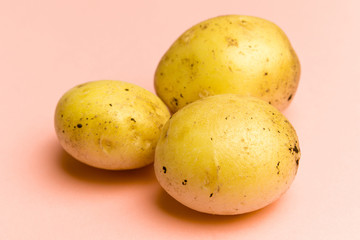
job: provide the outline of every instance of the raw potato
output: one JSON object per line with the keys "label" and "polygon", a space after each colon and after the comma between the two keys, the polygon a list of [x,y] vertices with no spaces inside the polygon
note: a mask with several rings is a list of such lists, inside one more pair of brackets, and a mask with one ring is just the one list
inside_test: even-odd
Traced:
{"label": "raw potato", "polygon": [[300,64],[297,56],[284,32],[275,24],[266,20],[255,17],[235,15],[228,15],[214,18],[204,21],[194,26],[181,35],[172,45],[162,58],[156,70],[154,81],[156,92],[161,99],[165,102],[172,112],[175,112],[184,106],[198,99],[217,94],[234,93],[246,96],[254,96],[269,102],[280,110],[285,109],[294,97],[299,82],[300,72]]}
{"label": "raw potato", "polygon": [[169,111],[164,103],[154,94],[136,85],[119,81],[104,80],[85,83],[71,89],[62,96],[57,105],[55,113],[55,129],[59,140],[63,148],[76,159],[86,164],[99,168],[115,170],[124,169],[132,169],[142,167],[153,162],[155,147],[160,135],[161,129],[170,116]]}
{"label": "raw potato", "polygon": [[213,214],[226,215],[241,214],[259,209],[271,203],[280,197],[290,186],[297,172],[300,156],[299,142],[295,130],[282,113],[268,103],[253,97],[244,97],[234,94],[223,94],[202,99],[186,106],[173,115],[164,127],[156,149],[154,166],[156,177],[161,185],[170,195],[183,204],[197,211]]}

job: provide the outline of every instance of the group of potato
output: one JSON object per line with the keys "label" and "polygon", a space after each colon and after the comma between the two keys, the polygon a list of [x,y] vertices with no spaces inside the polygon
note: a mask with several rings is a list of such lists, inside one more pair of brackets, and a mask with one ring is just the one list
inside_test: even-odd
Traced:
{"label": "group of potato", "polygon": [[278,199],[290,186],[294,179],[299,165],[300,153],[299,141],[293,127],[280,111],[286,108],[293,98],[298,85],[300,73],[300,63],[288,39],[282,30],[274,24],[261,18],[235,15],[227,15],[206,20],[190,28],[177,39],[162,58],[156,70],[154,82],[157,96],[150,92],[136,85],[122,81],[108,80],[88,82],[72,88],[62,96],[57,105],[55,113],[55,128],[60,143],[64,149],[76,159],[94,167],[112,170],[141,168],[154,162],[155,174],[160,184],[170,195],[183,204],[197,211],[214,214],[228,215],[245,213],[259,209]]}

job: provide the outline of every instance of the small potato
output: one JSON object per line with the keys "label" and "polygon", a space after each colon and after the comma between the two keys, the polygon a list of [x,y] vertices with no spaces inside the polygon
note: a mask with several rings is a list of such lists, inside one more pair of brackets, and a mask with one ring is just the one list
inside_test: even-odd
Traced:
{"label": "small potato", "polygon": [[298,168],[300,156],[300,150],[298,138],[294,129],[287,119],[276,108],[264,101],[253,97],[244,97],[233,94],[223,94],[201,99],[186,106],[174,114],[163,128],[155,153],[154,170],[160,185],[173,197],[181,203],[195,210],[206,213],[222,215],[234,215],[253,211],[262,208],[276,200],[289,188],[295,177]]}
{"label": "small potato", "polygon": [[173,113],[189,103],[202,98],[218,94],[233,93],[245,96],[252,96],[260,98],[270,103],[280,110],[285,109],[293,99],[298,86],[300,74],[300,62],[285,33],[275,24],[264,19],[249,16],[233,15],[227,15],[209,19],[197,24],[189,29],[177,39],[164,55],[159,63],[155,73],[154,82],[157,95],[165,102]]}
{"label": "small potato", "polygon": [[73,157],[86,164],[99,168],[114,170],[139,168],[152,163],[154,159],[154,150],[163,126],[170,116],[169,111],[164,103],[154,94],[136,85],[120,81],[106,80],[94,81],[79,85],[71,89],[62,96],[57,105],[54,120],[56,133],[62,147]]}

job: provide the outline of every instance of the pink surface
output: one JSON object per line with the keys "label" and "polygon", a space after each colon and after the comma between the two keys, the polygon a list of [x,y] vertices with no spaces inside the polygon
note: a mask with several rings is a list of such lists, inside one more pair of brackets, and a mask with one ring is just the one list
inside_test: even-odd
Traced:
{"label": "pink surface", "polygon": [[[285,0],[227,1],[130,1],[48,1],[44,0],[24,1],[0,2],[0,79],[1,83],[0,106],[1,159],[0,178],[0,239],[279,239],[354,239],[359,236],[360,208],[359,202],[360,164],[359,149],[360,139],[359,54],[360,30],[359,3],[355,0],[332,1],[314,0],[290,1]],[[183,31],[199,21],[216,16],[230,13],[259,16],[275,22],[286,32],[299,56],[302,66],[300,86],[294,100],[285,113],[298,132],[302,154],[298,174],[290,190],[277,202],[257,212],[233,217],[206,215],[187,209],[165,194],[157,183],[151,166],[134,171],[112,172],[94,169],[77,162],[66,154],[58,144],[53,127],[53,115],[56,103],[65,91],[77,84],[92,80],[111,79],[128,81],[153,91],[153,76],[157,63],[170,45]]]}

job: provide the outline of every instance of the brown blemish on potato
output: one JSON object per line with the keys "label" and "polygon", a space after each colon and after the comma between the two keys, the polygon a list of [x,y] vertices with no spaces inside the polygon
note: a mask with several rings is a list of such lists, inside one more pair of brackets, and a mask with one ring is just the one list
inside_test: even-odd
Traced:
{"label": "brown blemish on potato", "polygon": [[291,147],[291,144],[289,150],[292,154],[297,153],[295,154],[299,153],[299,150],[295,144],[294,147]]}
{"label": "brown blemish on potato", "polygon": [[178,99],[174,97],[172,100],[173,103],[177,106],[178,106]]}
{"label": "brown blemish on potato", "polygon": [[89,84],[87,83],[82,83],[84,84],[77,85],[76,88],[80,88],[85,86]]}
{"label": "brown blemish on potato", "polygon": [[209,24],[207,23],[203,24],[201,24],[199,25],[200,29],[204,30],[207,29]]}
{"label": "brown blemish on potato", "polygon": [[296,145],[295,145],[293,149],[294,152],[297,153],[299,152],[299,150]]}
{"label": "brown blemish on potato", "polygon": [[228,44],[228,48],[229,47],[233,46],[238,47],[238,40],[230,37],[227,37],[225,38]]}

